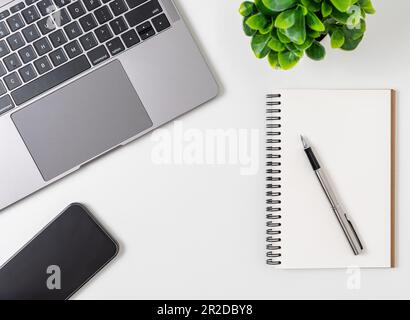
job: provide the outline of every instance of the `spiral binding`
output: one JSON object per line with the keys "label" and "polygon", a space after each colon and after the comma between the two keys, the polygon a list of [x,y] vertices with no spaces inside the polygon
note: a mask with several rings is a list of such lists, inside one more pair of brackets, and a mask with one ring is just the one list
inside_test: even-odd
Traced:
{"label": "spiral binding", "polygon": [[266,124],[266,210],[266,219],[267,235],[266,239],[267,259],[267,264],[276,266],[281,264],[281,230],[280,232],[281,224],[281,186],[281,137],[280,124],[281,118],[280,114],[281,110],[280,94],[267,94]]}

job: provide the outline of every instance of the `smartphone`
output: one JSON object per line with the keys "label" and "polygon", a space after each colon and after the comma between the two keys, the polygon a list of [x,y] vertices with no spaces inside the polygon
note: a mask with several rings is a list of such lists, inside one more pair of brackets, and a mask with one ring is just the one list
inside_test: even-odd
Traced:
{"label": "smartphone", "polygon": [[83,286],[95,275],[117,256],[119,249],[118,244],[82,204],[71,204],[5,264],[0,270],[0,299],[5,300],[64,300],[69,298]]}

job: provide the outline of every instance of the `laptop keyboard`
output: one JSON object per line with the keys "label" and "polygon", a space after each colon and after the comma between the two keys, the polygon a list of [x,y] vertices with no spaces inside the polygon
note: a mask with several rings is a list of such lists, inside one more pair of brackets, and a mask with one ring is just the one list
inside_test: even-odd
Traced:
{"label": "laptop keyboard", "polygon": [[119,54],[143,41],[170,27],[170,24],[158,0],[25,0],[12,6],[8,10],[0,11],[0,115],[1,115],[66,81],[110,58]]}

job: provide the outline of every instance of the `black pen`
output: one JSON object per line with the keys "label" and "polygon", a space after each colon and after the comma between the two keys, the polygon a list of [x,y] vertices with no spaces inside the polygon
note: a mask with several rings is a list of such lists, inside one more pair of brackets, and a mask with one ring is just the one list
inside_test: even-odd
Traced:
{"label": "black pen", "polygon": [[305,152],[316,175],[328,200],[349,243],[355,255],[359,255],[363,250],[363,246],[353,225],[347,215],[344,211],[324,173],[311,147],[302,135],[301,138]]}

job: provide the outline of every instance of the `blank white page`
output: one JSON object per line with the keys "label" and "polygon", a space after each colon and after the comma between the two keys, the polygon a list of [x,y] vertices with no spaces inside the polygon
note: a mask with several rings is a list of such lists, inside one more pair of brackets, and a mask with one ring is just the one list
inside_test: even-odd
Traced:
{"label": "blank white page", "polygon": [[[392,161],[391,153],[392,141],[392,90],[283,90],[278,92],[282,95],[281,100],[282,168],[282,189],[281,264],[280,268],[334,268],[357,267],[386,268],[391,267],[392,245],[391,241],[392,211],[391,201]],[[306,156],[300,138],[301,133],[308,139],[349,216],[353,222],[366,250],[359,257],[354,255],[314,173]]]}

